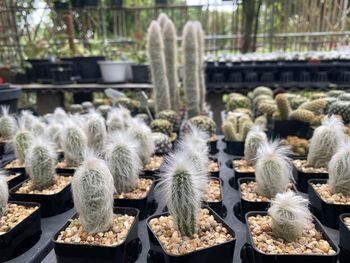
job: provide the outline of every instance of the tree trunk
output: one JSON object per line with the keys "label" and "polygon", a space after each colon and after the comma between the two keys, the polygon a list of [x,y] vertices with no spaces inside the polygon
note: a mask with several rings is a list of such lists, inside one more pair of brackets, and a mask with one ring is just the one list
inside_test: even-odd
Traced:
{"label": "tree trunk", "polygon": [[252,51],[252,36],[254,24],[255,10],[255,0],[244,0],[242,4],[243,10],[242,28],[243,34],[243,43],[241,53],[246,53]]}

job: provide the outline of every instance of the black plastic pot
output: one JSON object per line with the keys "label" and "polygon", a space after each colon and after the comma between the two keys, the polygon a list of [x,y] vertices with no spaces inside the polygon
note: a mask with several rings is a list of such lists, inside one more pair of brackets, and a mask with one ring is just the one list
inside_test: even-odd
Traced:
{"label": "black plastic pot", "polygon": [[8,184],[8,188],[11,189],[24,181],[27,177],[25,173],[15,173],[19,175],[13,178],[7,182]]}
{"label": "black plastic pot", "polygon": [[336,229],[340,228],[339,227],[339,216],[344,213],[350,213],[350,205],[346,205],[326,203],[315,190],[311,184],[327,184],[327,179],[316,179],[314,180],[309,180],[308,183],[309,190],[308,191],[309,198],[311,206],[313,209],[315,214],[325,226]]}
{"label": "black plastic pot", "polygon": [[342,263],[346,263],[350,262],[350,232],[349,228],[345,225],[344,220],[345,217],[350,217],[350,216],[349,212],[348,214],[344,214],[340,215],[339,220],[339,245],[340,249],[339,262]]}
{"label": "black plastic pot", "polygon": [[89,57],[74,57],[74,61],[78,70],[78,73],[80,77],[78,80],[79,83],[83,83],[96,82],[100,81],[101,77],[100,67],[99,69],[98,61],[102,61],[106,58],[102,56],[91,56]]}
{"label": "black plastic pot", "polygon": [[140,220],[142,220],[146,218],[155,211],[156,205],[154,198],[154,194],[155,180],[153,177],[141,176],[141,178],[144,178],[153,180],[153,182],[146,197],[145,197],[141,199],[125,199],[127,198],[121,199],[114,199],[114,206],[123,207],[131,207],[136,208],[140,211],[139,216]]}
{"label": "black plastic pot", "polygon": [[304,193],[307,193],[308,191],[308,180],[313,179],[328,179],[328,173],[305,173],[299,170],[294,166],[293,176],[297,184],[296,185],[298,190]]}
{"label": "black plastic pot", "polygon": [[231,141],[225,140],[226,144],[226,147],[224,151],[226,153],[232,155],[240,156],[244,156],[244,146],[245,142],[237,141]]}
{"label": "black plastic pot", "polygon": [[229,181],[230,186],[237,190],[238,190],[238,180],[241,178],[253,178],[255,177],[255,173],[249,173],[251,172],[243,173],[239,172],[235,170],[233,163],[233,160],[237,160],[243,159],[240,157],[236,158],[234,158],[231,160],[226,161],[226,166],[231,169],[232,169],[233,173],[233,177],[230,178]]}
{"label": "black plastic pot", "polygon": [[[59,192],[55,194],[50,195],[44,194],[29,194],[15,193],[21,187],[23,183],[19,184],[10,190],[10,200],[19,201],[25,201],[39,203],[41,206],[41,215],[43,218],[52,216],[65,212],[73,207],[72,200],[71,185],[69,184]],[[70,176],[63,174],[59,174],[65,176]],[[28,181],[29,179],[25,181],[24,182]]]}
{"label": "black plastic pot", "polygon": [[72,79],[71,81],[72,75],[72,68],[66,68],[58,66],[57,67],[53,67],[51,70],[54,84],[67,84],[72,83]]}
{"label": "black plastic pot", "polygon": [[[69,262],[73,263],[90,263],[94,262],[98,263],[121,262],[135,262],[137,259],[140,252],[140,242],[138,236],[138,223],[139,211],[134,208],[128,208],[114,207],[114,214],[125,214],[136,217],[123,243],[113,246],[104,246],[81,244],[71,244],[56,242],[58,235],[70,224],[70,220],[55,234],[53,239],[54,249],[58,263],[65,263]],[[77,218],[77,213],[71,219]]]}
{"label": "black plastic pot", "polygon": [[51,83],[52,81],[52,74],[50,70],[53,63],[47,59],[33,59],[29,60],[26,60],[31,64],[32,68],[31,71],[33,75],[33,80],[40,83]]}
{"label": "black plastic pot", "polygon": [[71,0],[72,9],[73,8],[82,8],[84,5],[84,0]]}
{"label": "black plastic pot", "polygon": [[153,232],[150,227],[149,223],[153,218],[157,218],[161,216],[168,216],[170,213],[164,213],[157,215],[152,216],[147,219],[147,228],[150,245],[150,249],[149,256],[153,263],[194,263],[198,262],[203,263],[210,263],[214,262],[227,263],[232,263],[236,240],[236,235],[232,228],[225,223],[222,218],[209,207],[204,207],[209,210],[210,214],[214,216],[215,220],[221,223],[228,231],[233,237],[234,239],[225,243],[221,244],[211,247],[195,251],[184,255],[178,256],[167,253],[163,248],[157,236]]}
{"label": "black plastic pot", "polygon": [[288,136],[297,136],[303,138],[311,138],[310,130],[310,126],[308,123],[297,121],[293,121],[287,120],[289,121],[274,121],[273,135],[274,137],[285,138]]}
{"label": "black plastic pot", "polygon": [[215,155],[214,154],[218,153],[217,142],[217,140],[213,140],[215,141],[210,141],[208,142],[209,150],[209,154]]}
{"label": "black plastic pot", "polygon": [[26,251],[31,247],[39,240],[41,233],[40,207],[40,205],[36,203],[18,202],[9,202],[14,203],[28,207],[38,206],[39,208],[10,230],[10,231],[0,235],[0,263],[11,259]]}
{"label": "black plastic pot", "polygon": [[12,113],[16,112],[17,110],[17,108],[18,100],[22,92],[21,88],[11,87],[7,84],[3,84],[1,85],[0,86],[0,105],[4,105],[9,107],[9,112]]}
{"label": "black plastic pot", "polygon": [[214,157],[209,157],[210,160],[218,164],[218,171],[212,172],[210,172],[210,176],[212,177],[219,178],[220,172],[220,167],[221,165],[219,160],[218,162],[218,159]]}
{"label": "black plastic pot", "polygon": [[133,82],[136,83],[148,83],[150,82],[149,73],[149,67],[148,65],[140,64],[136,64],[131,66],[132,70]]}
{"label": "black plastic pot", "polygon": [[[323,238],[324,240],[328,241],[333,250],[337,252],[332,255],[319,255],[303,254],[299,255],[295,254],[269,254],[261,252],[255,247],[249,227],[247,223],[247,243],[242,247],[241,252],[241,258],[243,263],[297,263],[336,263],[339,252],[339,248],[331,239],[319,221],[314,217],[313,219],[316,229],[322,232]],[[251,216],[261,215],[263,216],[267,215],[267,212],[251,212],[246,215],[246,220]]]}

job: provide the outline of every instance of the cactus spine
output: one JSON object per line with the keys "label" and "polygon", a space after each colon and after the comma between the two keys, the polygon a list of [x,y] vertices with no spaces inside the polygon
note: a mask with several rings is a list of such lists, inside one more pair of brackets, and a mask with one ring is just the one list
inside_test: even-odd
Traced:
{"label": "cactus spine", "polygon": [[262,145],[261,146],[258,151],[258,157],[255,168],[256,181],[258,186],[257,189],[258,194],[265,196],[269,198],[273,198],[277,193],[285,192],[288,188],[288,184],[292,177],[292,171],[290,161],[287,155],[289,153],[289,149],[283,146],[280,146],[278,140],[273,142],[269,142]]}
{"label": "cactus spine", "polygon": [[92,114],[89,118],[88,122],[87,123],[87,132],[88,146],[92,149],[97,153],[101,153],[103,145],[105,141],[106,135],[106,127],[104,121],[104,119],[97,114]]}
{"label": "cactus spine", "polygon": [[87,149],[87,138],[84,132],[77,126],[72,123],[67,126],[63,131],[61,139],[61,142],[64,153],[65,160],[66,164],[70,167],[77,167],[83,162],[86,149]]}
{"label": "cactus spine", "polygon": [[136,141],[128,134],[118,132],[113,134],[112,134],[107,143],[105,156],[108,167],[113,177],[114,181],[114,185],[117,193],[128,192],[134,190],[137,185],[139,175],[143,167],[140,159],[138,155],[138,146]]}
{"label": "cactus spine", "polygon": [[334,116],[330,116],[332,117],[327,117],[322,121],[322,125],[315,129],[314,133],[312,137],[307,158],[307,165],[317,168],[323,167],[327,167],[328,163],[336,151],[339,146],[344,140],[344,127],[343,123],[339,119]]}
{"label": "cactus spine", "polygon": [[112,224],[114,199],[113,198],[114,189],[112,176],[104,161],[95,157],[87,157],[83,164],[78,168],[73,177],[72,182],[72,189],[74,205],[79,215],[79,219],[82,225],[84,230],[90,233],[95,233],[108,231]]}
{"label": "cactus spine", "polygon": [[206,91],[205,81],[204,70],[204,61],[205,49],[204,32],[201,23],[198,21],[196,21],[197,32],[198,50],[198,77],[199,85],[198,83],[199,89],[199,106],[201,113],[204,109]]}
{"label": "cactus spine", "polygon": [[300,196],[295,195],[295,193],[291,192],[277,194],[275,198],[271,202],[271,206],[268,210],[268,213],[272,219],[271,228],[276,237],[281,238],[289,242],[295,241],[301,237],[304,229],[306,229],[312,221],[312,216],[308,208],[308,200]]}
{"label": "cactus spine", "polygon": [[163,51],[164,50],[164,46],[162,38],[161,29],[159,25],[156,21],[153,21],[148,29],[147,38],[147,48],[150,64],[151,70],[152,82],[154,86],[155,102],[156,111],[167,110],[171,108],[169,92],[169,86],[168,81],[166,77],[166,70],[165,59]]}
{"label": "cactus spine", "polygon": [[1,106],[2,116],[1,114],[0,121],[0,137],[4,140],[10,140],[13,136],[15,132],[16,126],[15,119],[10,115],[9,114],[9,108],[6,106]]}
{"label": "cactus spine", "polygon": [[25,161],[26,171],[30,177],[32,182],[33,188],[40,190],[47,188],[51,186],[55,183],[55,170],[56,166],[57,158],[55,151],[50,142],[39,137],[32,140],[29,148],[26,154]]}
{"label": "cactus spine", "polygon": [[0,173],[0,218],[4,215],[5,215],[7,208],[7,204],[9,196],[8,189],[8,187],[5,176],[6,176],[2,170]]}
{"label": "cactus spine", "polygon": [[279,111],[279,115],[282,121],[283,120],[288,120],[291,110],[290,105],[289,103],[287,94],[285,94],[281,93],[283,94],[278,94],[275,99],[276,101],[277,106]]}
{"label": "cactus spine", "polygon": [[183,81],[185,90],[186,102],[186,106],[188,113],[189,117],[197,116],[200,112],[200,107],[199,102],[200,96],[199,91],[198,60],[198,50],[197,31],[195,23],[190,21],[185,24],[183,31],[182,37],[183,41],[183,61],[184,79]]}
{"label": "cactus spine", "polygon": [[244,156],[245,160],[247,161],[248,165],[254,165],[256,161],[257,153],[260,146],[266,144],[267,142],[267,137],[264,131],[263,126],[259,125],[253,125],[248,133],[245,141]]}

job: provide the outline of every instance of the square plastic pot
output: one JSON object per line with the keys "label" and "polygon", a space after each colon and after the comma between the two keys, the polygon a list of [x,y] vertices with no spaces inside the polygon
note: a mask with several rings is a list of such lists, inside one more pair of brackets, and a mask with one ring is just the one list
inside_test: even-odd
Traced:
{"label": "square plastic pot", "polygon": [[345,217],[350,217],[350,213],[346,213],[348,214],[344,214],[340,215],[339,220],[339,245],[340,249],[339,262],[342,263],[346,263],[350,262],[350,232],[349,228],[345,225],[344,220]]}
{"label": "square plastic pot", "polygon": [[328,179],[328,173],[309,173],[303,172],[299,170],[294,166],[293,176],[297,184],[297,186],[296,184],[298,190],[304,193],[307,193],[308,191],[308,180],[313,179]]}
{"label": "square plastic pot", "polygon": [[8,203],[13,203],[24,206],[29,207],[38,206],[39,208],[35,211],[14,227],[4,234],[0,235],[0,262],[4,262],[13,258],[26,251],[30,248],[39,240],[41,233],[40,204],[35,203],[23,202],[12,202],[12,201]]}
{"label": "square plastic pot", "polygon": [[226,161],[226,166],[233,171],[233,177],[230,178],[229,181],[230,186],[237,190],[238,190],[238,180],[241,178],[253,178],[255,177],[255,173],[249,172],[244,173],[236,171],[234,166],[233,163],[234,160],[239,160],[243,159],[240,157],[236,157],[238,158],[234,158],[231,160]]}
{"label": "square plastic pot", "polygon": [[316,215],[324,225],[334,229],[339,229],[339,216],[344,213],[350,213],[350,205],[332,204],[326,202],[320,197],[319,193],[315,190],[311,184],[316,184],[318,183],[323,184],[327,184],[327,179],[318,179],[313,180],[309,180],[308,185],[309,189],[308,192],[310,203],[315,212]]}
{"label": "square plastic pot", "polygon": [[[10,200],[18,201],[31,202],[39,203],[41,206],[41,215],[43,218],[53,216],[64,212],[72,208],[72,201],[71,184],[69,184],[59,192],[55,194],[50,195],[44,194],[29,194],[15,193],[23,184],[29,180],[29,179],[21,183],[16,186],[10,190]],[[69,176],[69,174],[59,174],[65,176]]]}
{"label": "square plastic pot", "polygon": [[74,62],[78,71],[78,73],[80,77],[80,79],[78,79],[78,83],[89,83],[98,82],[101,78],[101,74],[100,69],[98,63],[98,61],[104,61],[106,57],[100,56],[90,56],[88,57],[74,57]]}
{"label": "square plastic pot", "polygon": [[222,224],[228,231],[233,237],[233,240],[217,245],[207,248],[191,252],[184,255],[172,255],[165,251],[160,242],[158,238],[153,232],[149,224],[150,220],[157,218],[161,216],[168,216],[170,213],[164,213],[157,215],[152,216],[147,219],[147,228],[150,245],[150,254],[153,258],[153,263],[194,263],[211,263],[215,262],[226,263],[232,263],[234,252],[236,240],[236,235],[233,229],[225,223],[222,218],[209,207],[203,207],[208,209],[210,214],[213,215],[216,221]]}
{"label": "square plastic pot", "polygon": [[[134,245],[139,242],[138,233],[138,221],[139,211],[134,208],[128,208],[114,207],[114,214],[125,214],[136,217],[135,218],[123,243],[113,246],[104,246],[84,244],[75,244],[61,243],[56,241],[61,231],[67,228],[70,223],[70,220],[54,235],[53,240],[55,254],[58,263],[92,263],[127,262],[135,262],[140,252],[139,247]],[[73,219],[78,218],[77,213],[71,218]]]}
{"label": "square plastic pot", "polygon": [[224,150],[225,153],[232,155],[240,156],[244,156],[244,146],[245,142],[237,141],[231,141],[225,140],[226,144],[226,148]]}
{"label": "square plastic pot", "polygon": [[[338,246],[332,241],[325,230],[320,222],[313,216],[313,222],[317,230],[319,230],[322,234],[324,240],[328,241],[333,250],[337,252],[333,255],[323,255],[301,254],[303,255],[295,254],[269,254],[261,252],[255,247],[250,229],[247,223],[247,244],[244,245],[241,250],[241,254],[242,262],[247,263],[297,263],[336,263],[338,258],[339,250]],[[251,216],[259,215],[263,216],[267,215],[267,212],[251,212],[246,215],[246,220]]]}
{"label": "square plastic pot", "polygon": [[140,64],[135,64],[131,66],[132,71],[133,81],[135,83],[148,83],[150,82],[149,71],[149,67],[148,65]]}

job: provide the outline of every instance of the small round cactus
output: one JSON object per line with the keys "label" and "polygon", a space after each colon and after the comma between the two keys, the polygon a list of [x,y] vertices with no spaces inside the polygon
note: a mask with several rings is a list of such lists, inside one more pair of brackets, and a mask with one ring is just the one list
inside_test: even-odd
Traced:
{"label": "small round cactus", "polygon": [[170,140],[169,136],[166,135],[162,133],[156,132],[157,133],[152,133],[152,137],[155,147],[155,154],[160,155],[167,154],[172,148],[172,144]]}
{"label": "small round cactus", "polygon": [[257,87],[253,90],[252,97],[255,98],[260,95],[266,95],[271,97],[273,96],[273,92],[270,88],[262,86],[258,86],[260,87]]}
{"label": "small round cactus", "polygon": [[0,219],[6,213],[8,200],[9,196],[8,189],[8,185],[5,176],[6,176],[4,172],[2,170],[0,173]]}
{"label": "small round cactus", "polygon": [[179,117],[176,111],[170,110],[165,110],[158,113],[158,119],[161,119],[169,121],[172,125],[174,128],[177,125]]}
{"label": "small round cactus", "polygon": [[312,221],[312,216],[308,208],[308,200],[302,197],[297,195],[293,192],[278,193],[275,198],[271,202],[271,206],[268,210],[268,214],[269,214],[272,220],[271,224],[271,228],[274,234],[277,238],[281,238],[289,242],[296,241],[301,237],[303,232],[308,226]]}
{"label": "small round cactus", "polygon": [[1,114],[0,121],[0,137],[4,140],[8,140],[12,139],[13,135],[15,134],[16,128],[16,124],[15,120],[13,116],[9,115],[9,108],[5,106],[1,106],[2,116]]}
{"label": "small round cactus", "polygon": [[31,141],[30,147],[28,149],[26,153],[25,162],[26,171],[31,179],[34,189],[42,190],[51,186],[55,183],[55,178],[56,174],[55,170],[56,166],[57,158],[54,148],[50,141],[46,140],[43,138],[37,137]]}
{"label": "small round cactus", "polygon": [[244,157],[248,164],[249,165],[254,165],[256,161],[258,150],[261,146],[267,143],[267,137],[265,132],[264,131],[264,127],[260,125],[253,125],[248,133],[246,137],[244,151]]}
{"label": "small round cactus", "polygon": [[160,132],[165,134],[169,136],[170,137],[172,133],[172,125],[168,120],[162,119],[156,119],[151,122],[151,128],[153,132]]}
{"label": "small round cactus", "polygon": [[189,122],[191,124],[198,127],[200,129],[205,132],[210,136],[211,136],[216,133],[216,125],[214,121],[210,117],[206,116],[197,116],[190,119]]}
{"label": "small round cactus", "polygon": [[114,189],[113,178],[107,166],[104,161],[93,156],[87,156],[81,166],[76,171],[72,180],[72,189],[74,205],[79,215],[79,219],[83,227],[84,231],[91,233],[105,232],[105,231],[109,230],[112,224],[114,198],[113,200]]}
{"label": "small round cactus", "polygon": [[106,136],[107,135],[106,128],[104,120],[100,115],[96,114],[91,114],[88,119],[86,126],[86,130],[89,148],[93,149],[96,153],[100,153],[102,150],[103,146],[105,142]]}

